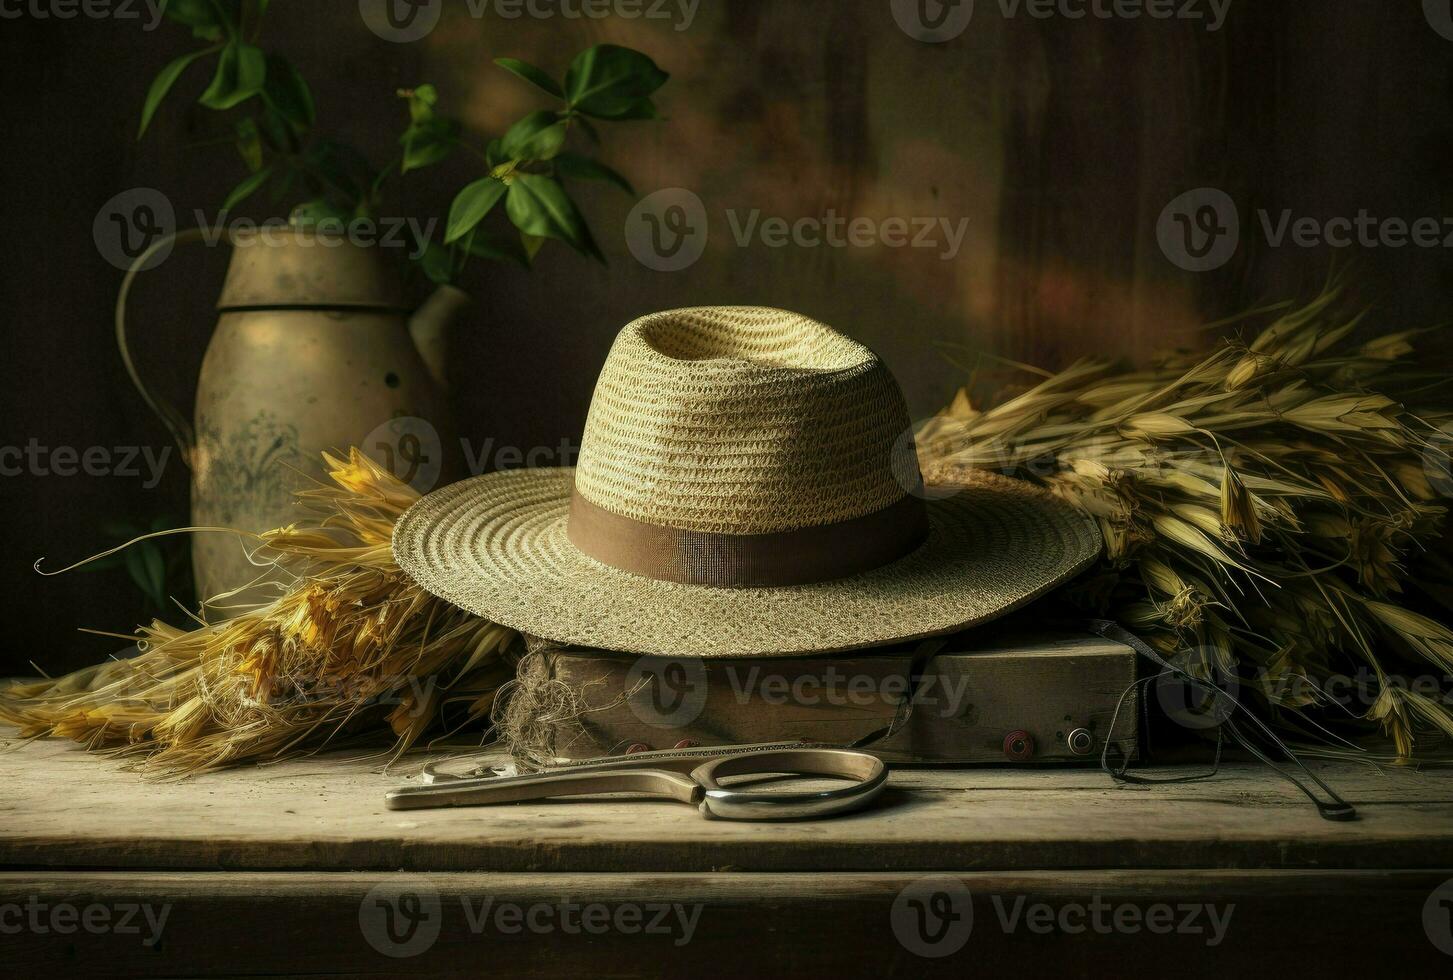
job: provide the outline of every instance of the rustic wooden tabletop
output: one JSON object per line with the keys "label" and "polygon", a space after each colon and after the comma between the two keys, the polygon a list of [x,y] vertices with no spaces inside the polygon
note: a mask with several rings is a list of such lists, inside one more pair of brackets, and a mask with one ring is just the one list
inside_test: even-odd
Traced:
{"label": "rustic wooden tabletop", "polygon": [[1095,768],[898,770],[876,809],[828,821],[757,825],[703,820],[691,806],[624,799],[405,812],[385,810],[382,794],[418,773],[420,758],[381,772],[378,760],[332,755],[168,783],[149,781],[64,743],[11,743],[0,754],[0,974],[96,969],[119,975],[560,975],[567,969],[606,975],[888,974],[985,973],[1134,976],[1131,965],[1195,976],[1236,968],[1303,969],[1320,963],[1329,975],[1361,973],[1393,963],[1404,977],[1453,967],[1453,773],[1319,763],[1313,766],[1362,812],[1356,823],[1325,822],[1296,790],[1265,769],[1234,764],[1210,781],[1164,786],[1117,786]]}

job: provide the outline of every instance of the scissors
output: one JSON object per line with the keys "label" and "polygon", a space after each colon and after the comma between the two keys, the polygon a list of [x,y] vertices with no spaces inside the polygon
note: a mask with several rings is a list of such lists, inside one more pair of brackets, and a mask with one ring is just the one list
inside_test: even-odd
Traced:
{"label": "scissors", "polygon": [[[770,821],[832,816],[856,810],[872,802],[887,784],[887,769],[880,759],[865,752],[795,743],[764,744],[654,751],[582,762],[535,774],[507,776],[459,777],[432,771],[430,784],[397,789],[385,794],[386,807],[394,810],[513,803],[612,793],[627,793],[693,804],[705,818],[752,821]],[[721,777],[773,774],[835,777],[851,781],[848,785],[824,790],[785,792],[749,792],[720,785]]]}

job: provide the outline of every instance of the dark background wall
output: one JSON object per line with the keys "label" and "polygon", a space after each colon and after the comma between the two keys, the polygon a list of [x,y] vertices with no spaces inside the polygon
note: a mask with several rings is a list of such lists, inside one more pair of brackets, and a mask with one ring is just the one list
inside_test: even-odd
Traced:
{"label": "dark background wall", "polygon": [[[703,0],[687,30],[676,20],[471,17],[465,0],[447,0],[439,28],[415,44],[388,43],[363,25],[356,0],[274,0],[263,43],[290,56],[313,86],[321,130],[386,156],[402,125],[395,90],[430,80],[476,136],[492,135],[537,103],[530,89],[491,63],[511,54],[560,72],[575,51],[604,40],[644,49],[674,76],[659,100],[668,121],[612,127],[603,153],[644,192],[688,187],[706,202],[711,233],[703,259],[680,273],[655,272],[631,258],[623,231],[631,200],[604,187],[582,199],[610,263],[605,269],[552,245],[533,271],[480,264],[467,281],[478,302],[455,344],[456,408],[466,434],[518,447],[555,446],[579,433],[597,369],[615,332],[635,315],[672,306],[739,303],[785,306],[820,317],[876,348],[899,376],[919,417],[948,401],[980,352],[1056,368],[1089,353],[1142,359],[1161,347],[1197,341],[1190,328],[1267,299],[1309,294],[1335,263],[1354,262],[1356,288],[1388,330],[1439,323],[1453,306],[1448,249],[1272,248],[1255,228],[1254,209],[1327,217],[1372,213],[1411,219],[1453,214],[1449,190],[1453,43],[1434,29],[1417,0],[1233,0],[1221,31],[1195,21],[1004,18],[998,4],[980,0],[968,30],[945,44],[924,44],[899,29],[887,0]],[[206,77],[187,75],[142,142],[133,137],[148,81],[194,41],[174,24],[146,32],[139,21],[39,18],[12,0],[0,25],[0,166],[7,234],[0,238],[0,314],[5,325],[0,446],[165,447],[169,439],[127,381],[112,340],[111,311],[122,274],[97,253],[92,219],[113,194],[138,186],[163,190],[182,217],[214,210],[245,171],[229,146],[197,146],[215,133],[215,115],[188,105]],[[154,489],[126,476],[0,476],[0,588],[7,627],[0,673],[73,668],[111,652],[118,641],[76,633],[81,626],[126,632],[145,606],[119,567],[44,580],[30,570],[37,556],[69,562],[109,544],[107,525],[186,521],[188,473],[174,460]],[[226,255],[178,253],[145,279],[136,301],[142,367],[177,404],[190,405]],[[948,260],[934,249],[738,247],[726,212],[793,218],[825,215],[968,218],[964,248]],[[1157,217],[1174,196],[1205,185],[1229,192],[1243,216],[1242,247],[1225,267],[1196,274],[1172,265],[1157,243]],[[476,174],[460,159],[408,182],[389,203],[393,213],[442,215],[454,190]],[[262,200],[243,208],[257,219],[272,216]]]}

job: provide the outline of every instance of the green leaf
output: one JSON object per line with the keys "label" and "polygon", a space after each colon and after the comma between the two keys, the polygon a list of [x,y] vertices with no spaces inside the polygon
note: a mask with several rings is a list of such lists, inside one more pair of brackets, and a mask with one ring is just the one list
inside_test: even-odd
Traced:
{"label": "green leaf", "polygon": [[[109,521],[102,525],[103,533],[117,544],[124,544],[144,533],[140,528],[127,522],[117,521]],[[126,551],[111,554],[104,558],[87,563],[78,570],[85,572],[98,572],[123,566],[126,558]]]}
{"label": "green leaf", "polygon": [[166,0],[164,13],[167,18],[191,28],[194,36],[216,42],[222,38],[227,24],[219,18],[219,8],[210,0]]}
{"label": "green leaf", "polygon": [[445,239],[446,244],[455,242],[475,228],[504,195],[508,188],[502,181],[492,177],[485,177],[466,186],[455,198],[450,208]]}
{"label": "green leaf", "polygon": [[363,189],[372,182],[374,175],[368,160],[353,147],[330,140],[317,140],[310,145],[303,158],[308,167],[322,177],[325,186],[341,193],[351,201],[355,202],[363,198]]}
{"label": "green leaf", "polygon": [[300,149],[299,132],[276,111],[268,111],[263,113],[255,120],[263,140],[267,147],[279,152],[290,154],[296,153]]}
{"label": "green leaf", "polygon": [[662,118],[653,101],[649,99],[642,99],[618,115],[612,117],[610,121],[658,120]]}
{"label": "green leaf", "polygon": [[559,84],[540,68],[517,59],[509,58],[496,58],[495,63],[500,66],[557,98],[563,98],[564,94]]}
{"label": "green leaf", "polygon": [[437,163],[448,157],[455,148],[460,127],[456,120],[436,118],[412,125],[401,138],[404,148],[403,164],[400,171],[404,173]]}
{"label": "green leaf", "polygon": [[264,89],[264,97],[271,108],[298,131],[305,131],[314,124],[316,117],[315,103],[310,88],[292,64],[280,56],[272,55],[266,59],[266,83]]}
{"label": "green leaf", "polygon": [[204,106],[217,110],[229,109],[262,91],[265,85],[267,72],[267,60],[263,51],[255,46],[233,41],[223,50],[214,79],[199,101]]}
{"label": "green leaf", "polygon": [[613,45],[599,45],[582,52],[572,63],[565,77],[565,92],[570,107],[586,114],[603,119],[643,118],[651,94],[665,84],[669,77],[647,56],[635,50]]}
{"label": "green leaf", "polygon": [[144,134],[161,103],[188,66],[197,60],[216,51],[216,46],[187,54],[177,58],[164,67],[152,83],[144,100],[140,124],[137,135],[138,140]]}
{"label": "green leaf", "polygon": [[471,255],[485,259],[516,262],[526,269],[530,268],[531,256],[522,237],[516,233],[506,236],[486,236],[476,233],[466,242],[466,251]]}
{"label": "green leaf", "polygon": [[302,203],[295,207],[289,217],[289,225],[298,228],[315,227],[325,221],[338,223],[340,227],[346,228],[353,216],[350,212],[336,206],[325,199],[318,199]]}
{"label": "green leaf", "polygon": [[261,133],[257,123],[252,117],[239,119],[235,124],[234,129],[237,135],[237,148],[250,172],[258,172],[263,167],[263,149]]}
{"label": "green leaf", "polygon": [[502,149],[506,159],[527,160],[548,160],[559,152],[564,143],[567,132],[567,123],[560,119],[557,113],[550,111],[538,111],[530,114],[518,121],[507,131],[502,141]]}
{"label": "green leaf", "polygon": [[268,167],[247,177],[228,194],[222,205],[222,210],[230,210],[257,191],[272,176],[273,167]]}
{"label": "green leaf", "polygon": [[571,152],[562,152],[555,157],[554,164],[557,175],[562,177],[611,183],[625,191],[628,195],[635,196],[635,192],[629,181],[617,171],[591,158]]}
{"label": "green leaf", "polygon": [[114,520],[105,522],[102,526],[103,533],[109,537],[115,539],[119,542],[125,542],[139,536],[143,533],[136,524],[124,521]]}
{"label": "green leaf", "polygon": [[453,266],[451,253],[445,248],[431,241],[425,245],[423,253],[419,260],[420,266],[426,277],[435,284],[447,284],[453,282]]}
{"label": "green leaf", "polygon": [[157,608],[164,608],[167,602],[165,580],[165,561],[161,550],[154,541],[145,541],[133,546],[126,554],[126,568],[131,579]]}
{"label": "green leaf", "polygon": [[415,123],[424,122],[434,118],[438,99],[437,89],[431,84],[423,84],[409,90],[400,90],[399,95],[407,100],[411,119]]}
{"label": "green leaf", "polygon": [[486,160],[491,167],[496,167],[508,161],[509,157],[504,153],[503,144],[500,139],[491,139],[486,146],[485,154]]}
{"label": "green leaf", "polygon": [[535,174],[517,173],[511,183],[506,203],[506,209],[511,221],[525,234],[558,239],[564,241],[580,252],[604,262],[604,258],[593,238],[582,216],[559,183],[551,178]]}

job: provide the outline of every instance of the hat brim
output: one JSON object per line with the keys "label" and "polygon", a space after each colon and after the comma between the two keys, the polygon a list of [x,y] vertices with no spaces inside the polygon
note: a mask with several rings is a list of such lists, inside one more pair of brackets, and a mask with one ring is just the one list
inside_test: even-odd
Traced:
{"label": "hat brim", "polygon": [[1096,523],[1082,512],[1028,483],[980,472],[926,503],[931,530],[925,544],[898,561],[846,579],[783,588],[717,588],[660,581],[615,569],[580,552],[567,538],[566,525],[573,480],[573,469],[530,469],[482,475],[441,489],[416,502],[397,523],[392,539],[396,563],[422,588],[472,613],[517,630],[555,642],[631,653],[701,657],[753,657],[820,653],[885,645],[950,633],[1000,617],[1080,573],[1099,556],[1103,544]]}

